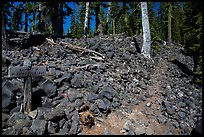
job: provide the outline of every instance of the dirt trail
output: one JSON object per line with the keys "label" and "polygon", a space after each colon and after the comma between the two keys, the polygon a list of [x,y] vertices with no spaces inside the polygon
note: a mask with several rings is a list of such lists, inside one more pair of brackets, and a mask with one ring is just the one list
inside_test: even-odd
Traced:
{"label": "dirt trail", "polygon": [[[122,105],[120,109],[109,114],[107,118],[102,118],[101,117],[102,121],[95,120],[95,126],[90,129],[85,127],[81,133],[98,135],[109,134],[114,134],[112,135],[120,134],[124,134],[120,132],[123,129],[124,125],[127,120],[131,120],[133,123],[132,127],[134,131],[137,127],[141,126],[141,121],[146,121],[147,124],[145,128],[147,130],[148,128],[152,131],[151,134],[158,135],[162,135],[169,134],[167,130],[165,129],[171,128],[173,127],[168,127],[168,125],[158,123],[156,119],[155,120],[155,116],[161,116],[162,114],[160,107],[160,103],[162,102],[163,98],[164,97],[160,94],[163,92],[161,87],[162,85],[161,81],[165,79],[166,79],[165,73],[167,72],[167,66],[166,61],[161,59],[156,67],[154,72],[151,76],[151,79],[153,83],[151,86],[149,86],[145,92],[150,92],[148,93],[152,96],[151,97],[146,99],[144,102],[140,103],[137,105],[130,106],[130,107],[132,111],[133,112],[129,113],[126,112],[121,109],[123,107]],[[170,130],[174,132],[171,134],[179,134],[179,130]],[[150,105],[147,109],[147,103],[151,103],[151,107]],[[108,128],[109,133],[106,133],[106,132]]]}

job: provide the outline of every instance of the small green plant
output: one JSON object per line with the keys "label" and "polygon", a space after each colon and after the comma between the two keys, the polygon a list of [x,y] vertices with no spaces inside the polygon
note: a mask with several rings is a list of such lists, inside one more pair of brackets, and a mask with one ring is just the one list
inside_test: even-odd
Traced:
{"label": "small green plant", "polygon": [[160,46],[159,46],[158,42],[154,42],[153,45],[153,51],[154,49],[155,53],[159,53],[161,50]]}
{"label": "small green plant", "polygon": [[171,62],[176,60],[176,56],[173,56],[169,58],[170,63]]}

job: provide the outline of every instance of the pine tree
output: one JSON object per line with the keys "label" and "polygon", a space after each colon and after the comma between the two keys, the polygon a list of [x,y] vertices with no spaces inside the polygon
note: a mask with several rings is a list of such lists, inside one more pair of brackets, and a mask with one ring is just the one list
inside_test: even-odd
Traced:
{"label": "pine tree", "polygon": [[171,27],[172,21],[171,23],[172,15],[172,5],[170,1],[168,4],[169,8],[168,6],[168,45],[171,46]]}
{"label": "pine tree", "polygon": [[181,44],[182,42],[183,44],[182,40],[182,36],[183,24],[183,17],[184,19],[182,8],[180,4],[180,2],[173,2],[172,5],[172,39],[173,41]]}
{"label": "pine tree", "polygon": [[111,10],[111,2],[108,2],[108,9],[106,17],[106,30],[105,34],[109,34],[109,21]]}
{"label": "pine tree", "polygon": [[9,5],[12,5],[8,2],[3,2],[2,5],[2,30],[3,34],[2,32],[3,35],[2,35],[4,39],[6,36],[6,28],[8,25],[9,21],[10,21],[8,17],[12,16],[11,15],[11,11],[10,7],[12,7]]}
{"label": "pine tree", "polygon": [[201,3],[185,2],[184,5],[184,13],[185,17],[184,22],[184,44],[186,45],[185,47],[190,55],[193,55],[194,59],[194,70],[195,82],[199,84],[202,84],[202,46],[202,8],[203,10],[202,1]]}
{"label": "pine tree", "polygon": [[26,2],[25,11],[25,32],[28,32],[28,2]]}
{"label": "pine tree", "polygon": [[101,25],[100,14],[100,6],[101,2],[94,2],[94,6],[95,20],[95,32],[97,36],[99,34],[101,30],[99,30],[99,26]]}
{"label": "pine tree", "polygon": [[23,27],[22,22],[22,14],[23,12],[22,7],[23,3],[21,3],[17,6],[14,6],[14,2],[12,5],[13,9],[14,7],[13,16],[11,17],[11,21],[12,29],[15,30],[19,30],[17,31],[22,30]]}
{"label": "pine tree", "polygon": [[118,12],[120,8],[119,7],[119,3],[117,2],[113,2],[111,6],[111,11],[112,25],[112,30],[113,34],[115,34],[119,33],[119,23]]}
{"label": "pine tree", "polygon": [[76,22],[74,12],[73,12],[71,16],[71,27],[70,25],[71,29],[71,36],[73,39],[76,35],[76,30],[77,30],[76,26]]}
{"label": "pine tree", "polygon": [[142,27],[141,18],[141,14],[140,3],[138,2],[130,2],[128,3],[131,11],[128,17],[128,23],[129,31],[128,35],[132,36],[135,35],[139,35],[140,31]]}
{"label": "pine tree", "polygon": [[150,28],[150,32],[152,43],[152,45],[151,43],[154,52],[159,52],[160,50],[159,45],[161,44],[160,29],[159,19],[158,12],[157,13],[154,9],[156,4],[155,2],[148,2],[148,12],[149,18]]}
{"label": "pine tree", "polygon": [[168,35],[167,31],[168,33],[168,19],[167,17],[168,13],[168,9],[167,11],[168,7],[168,3],[166,2],[160,2],[159,11],[158,13],[159,15],[160,24],[159,22],[160,26],[160,36],[162,40],[167,40]]}
{"label": "pine tree", "polygon": [[105,11],[103,7],[103,5],[100,9],[100,18],[102,30],[102,33],[100,34],[106,34],[106,21],[107,17],[105,13]]}

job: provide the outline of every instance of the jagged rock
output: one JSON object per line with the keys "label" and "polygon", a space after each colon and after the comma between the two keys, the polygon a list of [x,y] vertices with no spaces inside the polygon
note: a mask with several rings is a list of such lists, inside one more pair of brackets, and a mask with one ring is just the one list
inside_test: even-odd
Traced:
{"label": "jagged rock", "polygon": [[72,122],[71,127],[69,133],[69,135],[76,135],[78,132],[78,126],[80,119],[78,113],[74,113],[71,119],[72,119]]}
{"label": "jagged rock", "polygon": [[37,115],[36,119],[39,120],[43,120],[46,118],[44,117],[46,113],[50,112],[50,110],[51,108],[42,107],[38,107],[37,110],[38,115]]}
{"label": "jagged rock", "polygon": [[157,119],[159,123],[165,124],[167,122],[167,118],[165,116],[161,115],[162,116],[158,116]]}
{"label": "jagged rock", "polygon": [[120,106],[120,101],[118,97],[114,97],[112,103],[113,108],[116,108]]}
{"label": "jagged rock", "polygon": [[56,133],[59,127],[57,126],[59,126],[58,123],[53,123],[55,122],[48,121],[48,132],[49,134],[53,134]]}
{"label": "jagged rock", "polygon": [[78,98],[78,99],[75,100],[75,108],[78,109],[84,104],[83,100]]}
{"label": "jagged rock", "polygon": [[185,135],[189,135],[190,133],[189,128],[187,123],[183,121],[180,122],[181,134]]}
{"label": "jagged rock", "polygon": [[138,135],[143,135],[147,132],[146,131],[145,127],[141,126],[137,127],[135,129],[135,134]]}
{"label": "jagged rock", "polygon": [[57,84],[58,82],[58,85],[62,83],[63,82],[71,82],[72,76],[72,74],[70,73],[65,72],[62,76],[62,77],[54,80]]}
{"label": "jagged rock", "polygon": [[191,134],[192,135],[202,135],[202,119],[200,120],[196,123],[196,126],[192,129]]}
{"label": "jagged rock", "polygon": [[57,133],[53,135],[68,135],[68,133],[69,129],[67,128],[64,128],[60,129],[61,130]]}
{"label": "jagged rock", "polygon": [[63,119],[59,121],[59,127],[60,129],[63,128],[64,125],[66,121],[66,117],[63,118]]}
{"label": "jagged rock", "polygon": [[[75,90],[73,91],[68,93],[68,97],[70,102],[74,102],[78,97],[79,92]],[[76,91],[76,92],[75,93],[75,91]]]}
{"label": "jagged rock", "polygon": [[2,113],[2,122],[6,122],[10,117],[11,116],[5,113]]}
{"label": "jagged rock", "polygon": [[169,107],[167,108],[167,112],[170,116],[171,115],[175,114],[175,109],[173,107]]}
{"label": "jagged rock", "polygon": [[68,119],[70,115],[70,114],[75,108],[75,104],[73,103],[68,105],[64,108],[66,109],[64,110],[67,117]]}
{"label": "jagged rock", "polygon": [[146,130],[146,135],[154,135],[154,131],[150,128],[148,127]]}
{"label": "jagged rock", "polygon": [[43,120],[33,120],[31,127],[32,131],[38,135],[44,135],[46,132],[47,125],[47,121]]}
{"label": "jagged rock", "polygon": [[53,121],[54,122],[59,121],[63,118],[65,114],[64,110],[63,110],[59,108],[51,108],[49,112],[45,113],[45,115],[44,116],[47,121]]}
{"label": "jagged rock", "polygon": [[129,119],[128,121],[126,121],[123,128],[127,131],[129,131],[131,127],[130,127],[132,123]]}
{"label": "jagged rock", "polygon": [[75,73],[73,79],[71,81],[71,85],[76,88],[81,88],[83,85],[82,80],[84,76],[84,70],[80,71],[79,73]]}
{"label": "jagged rock", "polygon": [[56,64],[52,62],[51,62],[47,64],[49,68],[55,68],[56,66]]}
{"label": "jagged rock", "polygon": [[99,109],[103,110],[102,111],[107,109],[107,106],[102,99],[98,99],[97,98],[96,103]]}
{"label": "jagged rock", "polygon": [[12,126],[16,124],[18,120],[22,120],[20,119],[25,120],[32,120],[32,118],[31,117],[27,115],[22,113],[23,112],[17,112],[13,113],[13,115],[10,115],[12,116],[8,119],[7,124],[8,126]]}
{"label": "jagged rock", "polygon": [[35,133],[33,133],[31,129],[29,128],[31,127],[23,127],[21,135],[35,135]]}
{"label": "jagged rock", "polygon": [[113,95],[114,95],[112,87],[108,86],[104,86],[101,90],[100,92],[99,90],[99,95],[98,96],[102,99],[104,97],[108,99],[108,100],[112,100],[113,99]]}
{"label": "jagged rock", "polygon": [[181,119],[183,119],[186,115],[184,112],[180,111],[179,110],[178,114]]}
{"label": "jagged rock", "polygon": [[94,103],[97,98],[98,100],[98,98],[97,94],[96,94],[92,92],[86,92],[85,94],[87,98],[87,100],[91,102],[92,103]]}
{"label": "jagged rock", "polygon": [[21,106],[18,106],[14,108],[10,111],[10,115],[11,115],[16,112],[20,112],[21,108]]}
{"label": "jagged rock", "polygon": [[110,131],[106,128],[104,129],[104,133],[102,134],[107,135],[111,135]]}
{"label": "jagged rock", "polygon": [[42,102],[41,107],[45,107],[50,108],[52,107],[52,104],[50,100],[48,100],[50,99],[45,96],[42,96],[41,99],[41,104]]}
{"label": "jagged rock", "polygon": [[11,82],[7,81],[2,85],[2,108],[5,108],[11,104],[12,104],[12,100],[14,96],[13,91],[15,88],[15,87]]}
{"label": "jagged rock", "polygon": [[[100,116],[104,116],[110,112],[117,111],[121,111],[130,115],[134,112],[132,108],[135,105],[139,105],[144,102],[149,107],[145,107],[141,112],[147,115],[149,119],[157,120],[159,124],[166,126],[167,128],[164,134],[190,134],[189,130],[199,118],[199,115],[202,111],[201,105],[202,99],[201,89],[198,89],[193,83],[191,72],[193,68],[193,58],[182,53],[180,47],[173,45],[169,48],[159,45],[160,52],[154,54],[154,48],[151,52],[151,59],[147,59],[143,57],[135,46],[130,46],[131,38],[120,33],[115,35],[97,36],[93,38],[81,39],[72,39],[68,38],[62,39],[58,39],[54,42],[65,41],[78,47],[86,47],[86,49],[91,49],[105,56],[103,61],[91,59],[91,57],[100,55],[84,51],[75,51],[67,46],[52,46],[46,43],[27,49],[4,51],[5,57],[9,59],[14,66],[23,66],[23,62],[30,54],[33,65],[37,66],[48,65],[48,75],[37,78],[33,78],[33,109],[37,111],[37,116],[32,116],[33,119],[45,121],[49,121],[51,127],[56,124],[55,128],[50,128],[50,131],[42,134],[53,134],[57,135],[78,134],[80,130],[79,126],[81,122],[74,122],[77,118],[78,111],[82,109],[86,105],[91,114]],[[23,103],[23,79],[18,78],[16,79],[2,79],[2,90],[5,90],[4,84],[9,81],[15,87],[7,86],[10,91],[2,94],[3,112],[14,115],[20,108]],[[29,127],[25,127],[18,131],[8,127],[14,125],[17,120],[2,120],[2,134],[34,134]],[[156,134],[155,128],[148,129],[152,123],[148,121],[144,121],[139,124],[146,127],[137,127],[138,133],[134,133],[134,129],[126,127],[123,133],[127,135],[140,134]],[[100,64],[97,67],[93,66],[83,69],[75,69],[88,64]],[[2,76],[7,76],[7,66],[2,66]],[[59,111],[51,112],[51,108],[58,109],[62,109]],[[156,101],[150,104],[152,98],[157,97]],[[161,115],[157,115],[157,111],[161,111]],[[3,102],[5,97],[8,103]],[[142,42],[137,41],[140,46]],[[113,132],[109,129],[112,134]],[[162,92],[157,92],[159,90]]]}
{"label": "jagged rock", "polygon": [[3,113],[2,114],[2,129],[3,129],[7,127],[7,120],[9,119],[10,115]]}
{"label": "jagged rock", "polygon": [[23,130],[23,127],[27,127],[31,126],[32,121],[27,119],[27,120],[20,119],[16,121],[15,125],[14,125],[10,128],[9,128],[4,132],[1,134],[6,135],[18,135],[22,134]]}
{"label": "jagged rock", "polygon": [[56,96],[57,92],[57,85],[56,87],[55,83],[54,83],[49,80],[47,80],[43,82],[40,87],[42,87],[40,88],[44,90],[48,97],[51,97]]}
{"label": "jagged rock", "polygon": [[15,90],[21,89],[21,91],[24,87],[24,84],[22,79],[12,79],[10,82],[15,86]]}
{"label": "jagged rock", "polygon": [[96,114],[96,115],[100,113],[100,111],[97,106],[96,104],[91,104],[89,110],[93,113],[91,114]]}
{"label": "jagged rock", "polygon": [[52,102],[53,106],[56,106],[56,108],[61,108],[59,107],[64,108],[65,108],[71,104],[71,102],[66,98],[62,98],[64,99],[54,101]]}

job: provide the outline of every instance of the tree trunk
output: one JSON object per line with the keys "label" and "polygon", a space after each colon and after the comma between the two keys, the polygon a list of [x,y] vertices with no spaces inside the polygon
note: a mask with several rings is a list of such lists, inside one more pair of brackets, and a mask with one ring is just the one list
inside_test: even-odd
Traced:
{"label": "tree trunk", "polygon": [[142,19],[143,37],[143,40],[142,53],[145,57],[150,58],[150,54],[151,40],[150,32],[149,23],[148,15],[147,6],[147,2],[141,2]]}
{"label": "tree trunk", "polygon": [[2,10],[2,38],[5,38],[5,26],[6,24],[5,19],[6,21],[5,17],[5,14]]}
{"label": "tree trunk", "polygon": [[59,12],[60,15],[58,16],[60,17],[59,22],[59,34],[58,34],[60,37],[63,36],[63,2],[61,2],[60,5],[59,9],[60,7]]}
{"label": "tree trunk", "polygon": [[169,3],[169,7],[168,20],[168,45],[171,46],[171,15],[172,17],[171,13],[172,9],[172,5],[170,1]]}
{"label": "tree trunk", "polygon": [[109,32],[109,19],[111,7],[111,2],[108,2],[109,7],[108,8],[107,16],[106,23],[106,33],[108,36]]}
{"label": "tree trunk", "polygon": [[39,4],[39,10],[38,8],[39,12],[38,15],[39,13],[38,18],[38,27],[37,25],[38,31],[42,32],[41,31],[41,22],[42,18],[41,20],[42,12],[42,6],[43,5]]}
{"label": "tree trunk", "polygon": [[2,49],[6,49],[6,46],[8,43],[6,35],[6,16],[4,12],[2,10]]}
{"label": "tree trunk", "polygon": [[96,26],[96,34],[99,34],[99,32],[98,28],[100,24],[100,20],[99,16],[100,10],[100,4],[99,4],[94,8],[95,12],[95,17],[96,15],[95,20],[96,24],[95,28]]}
{"label": "tree trunk", "polygon": [[113,19],[113,34],[115,34],[115,19]]}
{"label": "tree trunk", "polygon": [[123,29],[122,27],[123,30],[122,31],[126,33],[127,31],[127,23],[126,10],[126,2],[123,2],[123,27],[122,25]]}
{"label": "tree trunk", "polygon": [[85,16],[84,29],[84,35],[87,39],[88,27],[88,20],[89,6],[89,2],[86,2],[86,11]]}
{"label": "tree trunk", "polygon": [[57,3],[53,3],[54,5],[53,6],[52,13],[54,14],[52,18],[52,25],[54,26],[52,26],[54,34],[54,36],[57,36],[58,34],[58,25],[59,21],[58,16],[58,4]]}
{"label": "tree trunk", "polygon": [[36,17],[35,13],[36,14],[34,10],[33,15],[33,22],[32,31],[35,32],[35,15]]}
{"label": "tree trunk", "polygon": [[28,15],[26,11],[25,12],[25,32],[28,32]]}

